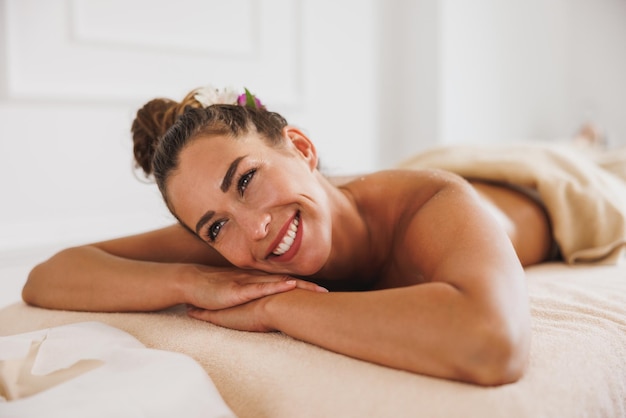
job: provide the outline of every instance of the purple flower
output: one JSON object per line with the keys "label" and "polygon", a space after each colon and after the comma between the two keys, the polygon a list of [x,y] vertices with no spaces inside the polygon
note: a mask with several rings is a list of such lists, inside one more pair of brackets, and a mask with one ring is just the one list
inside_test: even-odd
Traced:
{"label": "purple flower", "polygon": [[264,108],[262,102],[251,93],[249,91],[246,87],[244,93],[238,96],[237,100],[237,104],[241,106],[246,106],[260,109]]}

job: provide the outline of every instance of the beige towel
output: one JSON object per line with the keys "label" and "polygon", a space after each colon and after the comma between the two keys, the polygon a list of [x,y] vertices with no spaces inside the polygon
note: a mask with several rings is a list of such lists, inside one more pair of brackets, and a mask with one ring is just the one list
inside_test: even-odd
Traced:
{"label": "beige towel", "polygon": [[626,179],[620,177],[626,174],[626,150],[619,150],[606,155],[594,154],[593,159],[570,147],[554,144],[523,143],[499,146],[485,146],[463,145],[436,148],[416,155],[401,164],[400,168],[414,169],[437,168],[453,172],[469,179],[478,179],[506,183],[537,190],[551,220],[555,239],[566,262],[571,264],[579,262],[598,262],[604,264],[614,264],[618,262],[626,244]]}
{"label": "beige towel", "polygon": [[[407,417],[449,418],[460,417],[520,418],[565,417],[569,418],[626,417],[626,263],[614,266],[583,265],[569,266],[562,263],[549,263],[526,269],[532,315],[532,334],[529,366],[523,378],[515,384],[486,388],[394,370],[333,353],[278,333],[250,333],[231,330],[185,317],[184,307],[157,313],[100,313],[53,311],[31,307],[19,303],[0,310],[0,335],[10,335],[64,324],[87,321],[103,322],[128,332],[148,347],[179,352],[191,356],[202,365],[233,412],[240,418],[308,418],[331,417],[352,418]],[[189,378],[174,381],[183,390],[193,383]],[[12,416],[4,413],[0,402],[0,417]],[[170,417],[189,416],[181,412]],[[44,413],[23,416],[50,416]]]}

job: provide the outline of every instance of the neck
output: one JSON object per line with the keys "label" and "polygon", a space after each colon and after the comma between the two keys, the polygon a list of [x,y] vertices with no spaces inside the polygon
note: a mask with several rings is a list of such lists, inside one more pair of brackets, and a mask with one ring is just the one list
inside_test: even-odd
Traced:
{"label": "neck", "polygon": [[348,188],[338,187],[331,184],[326,178],[320,180],[326,189],[332,213],[332,247],[328,262],[314,277],[318,279],[333,281],[345,281],[350,282],[368,279],[363,275],[370,274],[369,263],[364,263],[364,260],[372,260],[372,244],[368,227],[358,202]]}

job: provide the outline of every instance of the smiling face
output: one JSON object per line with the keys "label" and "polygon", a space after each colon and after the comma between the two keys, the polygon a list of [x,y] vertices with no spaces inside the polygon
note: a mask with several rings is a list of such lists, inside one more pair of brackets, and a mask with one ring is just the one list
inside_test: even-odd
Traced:
{"label": "smiling face", "polygon": [[295,128],[287,127],[284,131],[284,145],[279,148],[268,146],[254,131],[238,139],[223,136],[195,139],[181,151],[178,168],[167,181],[167,195],[171,207],[181,221],[217,250],[235,266],[269,272],[307,276],[318,272],[328,260],[331,244],[331,219],[327,195],[319,180],[320,173],[316,169],[317,155],[314,147],[307,137]]}

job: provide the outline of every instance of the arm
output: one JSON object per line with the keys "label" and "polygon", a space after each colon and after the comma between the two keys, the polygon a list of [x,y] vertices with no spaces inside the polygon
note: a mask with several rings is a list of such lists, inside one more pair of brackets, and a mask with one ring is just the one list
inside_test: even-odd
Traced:
{"label": "arm", "polygon": [[36,266],[31,272],[23,289],[22,296],[27,303],[38,306],[57,309],[96,311],[153,311],[184,303],[215,309],[232,306],[277,292],[292,290],[297,286],[315,291],[319,288],[306,282],[289,280],[283,276],[272,276],[257,272],[248,272],[230,267],[227,262],[212,249],[179,226],[176,225],[151,232],[63,250],[48,260]]}
{"label": "arm", "polygon": [[417,211],[408,224],[405,235],[400,238],[399,245],[407,249],[408,255],[404,262],[427,277],[428,283],[399,288],[357,293],[311,294],[299,291],[274,295],[241,307],[213,312],[192,310],[192,316],[231,327],[246,327],[246,308],[264,329],[275,329],[297,338],[353,357],[412,372],[487,385],[500,384],[518,380],[524,368],[529,348],[529,313],[523,271],[507,236],[491,216],[485,212],[473,190],[464,182],[452,181],[444,186]]}

